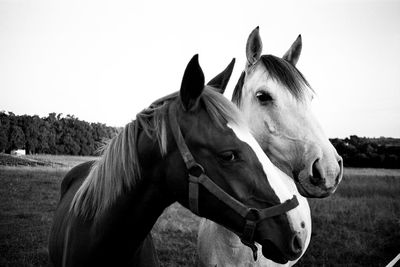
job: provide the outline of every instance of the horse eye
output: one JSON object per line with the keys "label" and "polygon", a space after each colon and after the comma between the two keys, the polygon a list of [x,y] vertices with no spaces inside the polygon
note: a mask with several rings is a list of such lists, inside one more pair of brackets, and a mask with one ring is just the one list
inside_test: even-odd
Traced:
{"label": "horse eye", "polygon": [[269,102],[273,101],[273,100],[272,96],[268,93],[264,91],[259,91],[256,93],[256,97],[261,104],[267,104]]}
{"label": "horse eye", "polygon": [[232,162],[236,160],[237,160],[237,154],[235,152],[231,151],[226,151],[221,153],[220,154],[219,156],[223,161],[228,162]]}

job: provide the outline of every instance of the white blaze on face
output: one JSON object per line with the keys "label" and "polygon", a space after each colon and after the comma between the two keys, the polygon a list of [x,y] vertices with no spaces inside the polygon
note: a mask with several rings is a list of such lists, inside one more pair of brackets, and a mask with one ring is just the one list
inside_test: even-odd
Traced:
{"label": "white blaze on face", "polygon": [[228,123],[228,127],[232,129],[238,138],[242,141],[248,144],[252,149],[256,155],[263,168],[266,175],[269,183],[275,193],[279,199],[281,203],[285,202],[293,197],[293,192],[290,192],[288,187],[282,179],[282,173],[275,167],[261,148],[259,144],[251,134],[249,129],[247,127],[239,126],[234,124]]}
{"label": "white blaze on face", "polygon": [[293,180],[287,175],[275,166],[271,162],[258,143],[252,135],[247,127],[239,126],[235,124],[228,123],[228,127],[232,129],[238,138],[242,141],[246,143],[252,148],[263,168],[269,183],[271,187],[280,201],[282,203],[296,195],[299,202],[299,206],[287,212],[289,222],[293,230],[299,234],[303,243],[303,254],[308,246],[311,238],[311,218],[310,209],[307,201],[304,197],[300,195]]}

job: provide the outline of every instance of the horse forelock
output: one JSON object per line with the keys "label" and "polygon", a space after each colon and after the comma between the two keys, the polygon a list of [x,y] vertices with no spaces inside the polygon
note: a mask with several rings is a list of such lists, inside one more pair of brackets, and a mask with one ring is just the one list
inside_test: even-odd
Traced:
{"label": "horse forelock", "polygon": [[[167,152],[167,127],[166,125],[168,105],[178,98],[179,93],[174,93],[156,101],[148,108],[138,114],[135,121],[128,123],[118,135],[109,141],[102,149],[102,155],[98,161],[94,163],[88,175],[77,191],[71,203],[71,209],[76,215],[80,215],[86,218],[93,218],[98,216],[114,203],[118,196],[127,190],[134,188],[137,183],[141,180],[140,167],[138,159],[137,142],[139,134],[142,131],[151,138],[155,138],[158,142],[160,149],[160,153],[164,156]],[[206,87],[203,92],[201,98],[206,110],[210,116],[212,122],[221,127],[227,127],[226,124],[230,122],[239,125],[245,124],[244,120],[236,106],[220,94]]]}
{"label": "horse forelock", "polygon": [[[294,66],[290,63],[285,60],[272,55],[263,55],[259,60],[266,69],[270,77],[276,81],[282,84],[291,94],[297,101],[303,99],[308,89],[313,93],[315,93],[309,83],[301,72]],[[242,93],[246,75],[246,71],[243,71],[234,89],[232,97],[232,101],[238,106],[240,106],[242,98]],[[253,64],[255,65],[250,66],[250,72],[254,71],[254,70],[258,64]]]}
{"label": "horse forelock", "polygon": [[280,83],[298,100],[303,99],[308,89],[313,92],[311,87],[309,83],[301,72],[293,65],[289,62],[285,60],[275,56],[271,55],[264,55],[259,59],[268,72],[269,76],[276,81]]}

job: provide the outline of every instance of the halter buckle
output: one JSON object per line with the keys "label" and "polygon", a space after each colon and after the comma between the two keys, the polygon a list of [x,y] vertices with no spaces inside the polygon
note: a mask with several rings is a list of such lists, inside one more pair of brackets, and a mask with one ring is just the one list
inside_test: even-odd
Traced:
{"label": "halter buckle", "polygon": [[205,173],[204,169],[201,164],[194,162],[188,169],[189,176],[195,177],[198,178],[203,174]]}
{"label": "halter buckle", "polygon": [[199,211],[198,198],[199,200],[199,180],[201,176],[205,173],[203,167],[199,164],[195,162],[188,168],[189,178],[189,209],[197,215],[200,216]]}

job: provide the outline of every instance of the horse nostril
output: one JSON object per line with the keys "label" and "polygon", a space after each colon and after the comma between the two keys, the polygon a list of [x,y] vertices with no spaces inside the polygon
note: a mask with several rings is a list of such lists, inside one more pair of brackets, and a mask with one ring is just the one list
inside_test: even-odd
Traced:
{"label": "horse nostril", "polygon": [[323,179],[322,174],[320,169],[321,167],[319,161],[319,159],[316,159],[313,164],[312,167],[312,172],[310,177],[310,181],[313,185],[317,186],[321,184],[323,181]]}
{"label": "horse nostril", "polygon": [[302,242],[300,236],[297,234],[295,234],[292,239],[292,241],[291,248],[293,253],[297,253],[296,254],[301,252],[303,247],[302,244]]}

